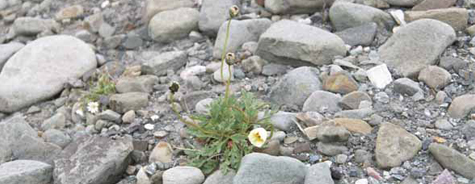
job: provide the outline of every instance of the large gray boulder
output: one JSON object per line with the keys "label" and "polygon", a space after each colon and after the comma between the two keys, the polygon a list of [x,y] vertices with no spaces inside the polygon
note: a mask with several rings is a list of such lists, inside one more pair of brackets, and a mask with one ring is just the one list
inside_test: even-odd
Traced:
{"label": "large gray boulder", "polygon": [[217,33],[223,23],[230,18],[229,11],[230,7],[234,5],[241,6],[240,0],[221,0],[217,1],[215,0],[203,0],[199,15],[199,29],[204,33],[212,37],[216,36]]}
{"label": "large gray boulder", "polygon": [[[227,48],[227,52],[236,52],[244,43],[252,41],[258,41],[260,36],[271,26],[272,22],[268,19],[261,19],[236,20],[231,21],[230,31],[230,35],[228,41]],[[226,36],[227,27],[228,21],[222,24],[219,30],[218,35],[216,39],[213,52],[213,56],[216,58],[221,58],[224,47],[224,44]]]}
{"label": "large gray boulder", "polygon": [[95,54],[91,47],[82,41],[72,36],[59,35],[57,36],[51,36],[40,38],[30,43],[12,56],[4,66],[0,74],[0,112],[10,113],[33,104],[50,98],[61,92],[65,84],[69,80],[73,80],[77,79],[87,72],[97,67]]}
{"label": "large gray boulder", "polygon": [[335,0],[266,0],[265,3],[265,8],[274,14],[312,14],[320,10],[325,7],[330,7],[331,5]]}
{"label": "large gray boulder", "polygon": [[196,9],[192,8],[180,8],[175,10],[169,10],[161,12],[157,14],[150,20],[149,27],[149,34],[152,39],[156,41],[166,43],[171,42],[175,40],[187,37],[191,31],[198,29],[198,23],[199,13]]}
{"label": "large gray boulder", "polygon": [[387,30],[391,30],[395,23],[392,18],[389,14],[379,9],[364,5],[351,3],[347,2],[338,2],[333,4],[329,11],[329,17],[334,27],[338,31],[342,31],[349,28],[356,27],[369,23],[373,22],[377,24],[379,28],[383,28]]}
{"label": "large gray boulder", "polygon": [[128,165],[128,159],[129,155],[133,150],[132,138],[121,138],[113,140],[107,137],[89,136],[91,137],[85,136],[79,138],[67,146],[63,151],[58,159],[54,161],[55,166],[54,171],[54,178],[55,184],[110,184],[118,182]]}
{"label": "large gray boulder", "polygon": [[245,156],[241,161],[240,167],[234,179],[233,184],[274,184],[279,183],[300,184],[304,182],[306,173],[308,169],[303,163],[296,159],[288,157],[279,157],[271,156],[266,154],[258,153],[252,153]]}
{"label": "large gray boulder", "polygon": [[291,71],[282,78],[271,90],[270,94],[270,98],[272,102],[278,105],[283,105],[301,107],[309,96],[314,92],[321,89],[321,83],[318,75],[318,71],[316,68],[308,67],[301,67]]}
{"label": "large gray boulder", "polygon": [[2,69],[5,63],[12,55],[25,46],[24,44],[17,42],[10,42],[12,43],[4,44],[0,44],[0,73]]}
{"label": "large gray boulder", "polygon": [[454,42],[456,38],[455,32],[453,28],[447,24],[436,20],[426,19],[422,19],[408,24],[401,28],[386,41],[386,43],[379,48],[380,60],[385,62],[389,67],[395,69],[397,73],[407,77],[415,78],[423,68],[429,65],[433,65],[446,48]]}
{"label": "large gray boulder", "polygon": [[327,31],[311,26],[288,20],[283,20],[273,24],[266,32],[264,32],[261,36],[258,43],[257,55],[268,61],[282,64],[286,64],[294,66],[313,65],[324,65],[332,63],[332,59],[336,56],[345,56],[347,50],[344,41],[336,35]]}
{"label": "large gray boulder", "polygon": [[184,7],[193,7],[194,5],[194,1],[192,0],[146,0],[146,4],[144,13],[143,17],[143,21],[147,24],[153,16],[160,12],[168,10],[172,10]]}
{"label": "large gray boulder", "polygon": [[52,182],[52,175],[53,167],[50,165],[42,162],[30,160],[18,160],[10,162],[0,165],[0,183],[3,184],[48,184]]}

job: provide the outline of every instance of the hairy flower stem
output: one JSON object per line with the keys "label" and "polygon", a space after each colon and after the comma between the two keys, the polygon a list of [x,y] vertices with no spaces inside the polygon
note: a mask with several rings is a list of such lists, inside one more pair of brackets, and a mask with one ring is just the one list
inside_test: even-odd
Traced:
{"label": "hairy flower stem", "polygon": [[[221,69],[220,67],[221,73],[221,79],[224,80],[224,73],[223,73],[225,61],[225,56],[227,52],[227,48],[230,32],[230,27],[232,19],[231,17],[228,21],[227,25],[226,34],[223,50],[222,54]],[[228,80],[224,82],[226,86],[225,96],[225,100],[227,101],[229,94],[229,88],[231,77],[231,67],[229,64],[228,66],[229,71],[228,76]]]}

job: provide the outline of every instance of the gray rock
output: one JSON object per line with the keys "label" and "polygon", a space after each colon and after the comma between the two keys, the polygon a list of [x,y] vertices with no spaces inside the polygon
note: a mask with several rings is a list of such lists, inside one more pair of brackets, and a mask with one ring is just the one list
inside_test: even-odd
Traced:
{"label": "gray rock", "polygon": [[104,19],[102,13],[96,13],[94,14],[89,16],[84,19],[84,27],[90,31],[94,33],[98,33],[99,30],[104,21]]}
{"label": "gray rock", "polygon": [[363,46],[367,46],[371,45],[376,35],[378,26],[376,23],[372,22],[355,27],[349,28],[339,32],[334,33],[341,38],[345,43],[346,44],[352,46],[357,46],[361,45]]}
{"label": "gray rock", "polygon": [[266,10],[268,10],[274,14],[312,14],[323,8],[328,7],[326,8],[330,7],[335,0],[301,0],[297,1],[289,0],[266,0],[264,5],[265,5]]}
{"label": "gray rock", "polygon": [[70,137],[59,130],[55,129],[49,129],[43,133],[43,139],[47,142],[54,144],[64,149],[71,141],[71,139]]}
{"label": "gray rock", "polygon": [[380,128],[377,134],[378,134],[376,142],[376,150],[375,148],[376,159],[378,166],[382,168],[387,168],[396,167],[400,166],[403,162],[413,158],[422,147],[422,142],[415,136],[408,132],[403,128],[393,124],[389,123],[383,123]]}
{"label": "gray rock", "polygon": [[204,33],[212,37],[216,36],[222,24],[230,18],[229,11],[230,7],[234,5],[241,6],[240,0],[222,0],[218,1],[210,0],[203,0],[200,11],[199,16],[199,29]]}
{"label": "gray rock", "polygon": [[406,11],[405,14],[405,21],[410,22],[422,19],[431,19],[438,20],[447,24],[451,26],[457,31],[462,31],[466,29],[468,23],[468,19],[469,17],[467,9],[463,8],[448,8],[444,9],[439,9],[424,11]]}
{"label": "gray rock", "polygon": [[142,72],[158,76],[166,75],[168,69],[176,71],[182,67],[186,64],[188,60],[186,52],[180,51],[170,51],[172,52],[168,52],[162,53],[150,60],[144,62],[142,66]]}
{"label": "gray rock", "polygon": [[457,151],[452,148],[448,147],[447,146],[435,143],[432,143],[429,147],[430,152],[441,165],[445,168],[455,171],[456,173],[461,175],[469,179],[475,179],[475,165],[475,161],[470,159],[470,158]]}
{"label": "gray rock", "polygon": [[420,71],[419,75],[418,80],[423,82],[433,89],[441,89],[448,85],[450,82],[451,78],[451,74],[447,71],[444,69],[437,66],[429,66]]}
{"label": "gray rock", "polygon": [[312,93],[308,98],[303,105],[303,107],[302,111],[307,112],[307,111],[326,112],[336,112],[341,111],[340,107],[338,106],[338,102],[340,102],[341,96],[330,92],[318,90]]}
{"label": "gray rock", "polygon": [[42,37],[30,43],[12,56],[4,66],[0,76],[0,81],[4,81],[0,85],[0,112],[12,112],[44,100],[49,99],[61,92],[64,86],[68,81],[77,79],[92,69],[96,68],[97,64],[94,52],[89,45],[74,37],[70,36],[61,35],[55,36]]}
{"label": "gray rock", "polygon": [[151,75],[142,75],[144,76],[132,77],[124,77],[120,78],[116,85],[116,88],[119,93],[136,92],[150,93],[153,92],[153,86],[158,83],[159,79],[157,76]]}
{"label": "gray rock", "polygon": [[457,118],[459,119],[463,118],[469,114],[475,107],[475,95],[467,94],[454,98],[452,102],[449,107],[448,112],[449,116],[453,118]]}
{"label": "gray rock", "polygon": [[339,154],[341,154],[348,151],[348,148],[344,146],[335,144],[333,143],[328,143],[318,142],[317,144],[317,148],[318,152],[319,152],[325,155],[330,156],[335,156]]}
{"label": "gray rock", "polygon": [[45,131],[51,129],[61,129],[65,127],[66,125],[66,116],[62,113],[57,113],[51,117],[43,122],[41,126],[41,129]]}
{"label": "gray rock", "polygon": [[4,148],[2,149],[0,149],[0,165],[6,162],[7,162],[11,161],[13,157],[13,153],[11,149],[12,148],[7,147],[7,142],[0,142],[0,147]]}
{"label": "gray rock", "polygon": [[271,156],[266,154],[258,153],[252,153],[245,156],[241,161],[240,167],[234,179],[233,184],[256,184],[254,183],[267,184],[284,183],[293,184],[302,183],[304,182],[306,173],[308,169],[304,164],[297,160],[293,158],[287,157],[279,157]]}
{"label": "gray rock", "polygon": [[[379,48],[380,59],[386,63],[391,68],[395,69],[397,73],[401,74],[406,77],[416,77],[421,70],[427,66],[434,64],[441,53],[450,45],[455,41],[455,31],[448,25],[440,21],[427,19],[424,19],[415,21],[401,28],[386,41],[386,43]],[[419,30],[431,30],[430,33],[421,31]]]}
{"label": "gray rock", "polygon": [[205,179],[205,177],[203,173],[202,173],[200,169],[194,167],[184,166],[179,166],[166,170],[163,174],[163,184],[202,184]]}
{"label": "gray rock", "polygon": [[109,104],[112,110],[119,113],[124,113],[130,110],[139,110],[142,108],[147,107],[149,98],[148,100],[149,95],[146,93],[134,92],[130,92],[132,93],[116,94],[115,94],[110,97],[110,104]]}
{"label": "gray rock", "polygon": [[2,70],[3,66],[10,57],[25,46],[24,44],[17,42],[10,42],[12,43],[4,44],[0,44],[0,71]]}
{"label": "gray rock", "polygon": [[258,49],[256,54],[267,61],[295,66],[310,65],[320,65],[331,64],[332,60],[335,56],[342,56],[346,55],[346,48],[343,40],[334,34],[315,27],[288,20],[282,20],[274,24],[262,34],[259,40]]}
{"label": "gray rock", "polygon": [[233,184],[233,180],[236,174],[234,171],[231,171],[226,174],[224,174],[220,171],[222,170],[218,170],[206,178],[205,182],[202,184]]}
{"label": "gray rock", "polygon": [[294,113],[280,111],[272,115],[270,120],[274,127],[283,131],[290,131],[292,127],[296,126],[295,125],[294,121],[297,121],[296,116],[298,114]]}
{"label": "gray rock", "polygon": [[366,101],[370,103],[372,103],[372,100],[370,96],[364,92],[359,91],[355,91],[348,94],[344,95],[338,103],[339,106],[346,110],[349,109],[358,109],[360,105],[361,102]]}
{"label": "gray rock", "polygon": [[408,78],[401,78],[394,81],[394,88],[393,88],[396,93],[399,93],[405,95],[412,96],[416,94],[417,93],[421,93],[423,92],[418,83]]}
{"label": "gray rock", "polygon": [[100,27],[98,31],[99,35],[104,38],[108,38],[112,36],[113,36],[116,31],[116,28],[112,26],[105,22],[103,22]]}
{"label": "gray rock", "polygon": [[[128,165],[128,155],[133,151],[133,146],[131,138],[119,138],[114,140],[104,137],[80,137],[65,148],[58,159],[54,160],[54,181],[58,184],[99,184],[114,183],[118,182]],[[87,179],[83,178],[87,175]]]}
{"label": "gray rock", "polygon": [[464,136],[465,136],[467,140],[475,140],[475,121],[471,120],[469,122],[468,120],[464,126],[463,125],[462,132]]}
{"label": "gray rock", "polygon": [[350,133],[346,128],[342,126],[328,125],[321,125],[320,127],[319,125],[317,132],[317,136],[318,140],[324,143],[340,142],[344,142],[348,140],[350,135]]}
{"label": "gray rock", "polygon": [[[230,35],[228,40],[227,51],[225,52],[235,52],[240,49],[243,44],[250,41],[258,41],[260,36],[271,26],[272,22],[268,19],[263,18],[261,19],[234,20],[231,21],[230,30]],[[214,46],[213,55],[216,58],[221,58],[223,52],[225,39],[226,38],[227,26],[228,22],[225,22],[220,26]]]}
{"label": "gray rock", "polygon": [[453,57],[443,57],[441,58],[440,59],[439,66],[449,71],[453,69],[454,71],[458,73],[460,69],[464,69],[464,68],[468,67],[468,62],[465,61],[461,59]]}
{"label": "gray rock", "polygon": [[195,108],[199,101],[200,101],[207,98],[212,98],[216,96],[213,92],[209,91],[195,91],[188,93],[182,97],[181,102],[181,106],[189,110],[193,110],[193,108]]}
{"label": "gray rock", "polygon": [[278,105],[289,105],[298,107],[302,106],[310,94],[317,90],[321,90],[321,83],[318,74],[318,70],[314,68],[308,67],[301,67],[291,71],[284,76],[271,90],[270,94],[270,98],[272,102]]}
{"label": "gray rock", "polygon": [[98,113],[98,118],[102,120],[105,120],[113,122],[120,123],[121,121],[121,114],[120,114],[109,109],[105,111],[104,111],[99,114]]}
{"label": "gray rock", "polygon": [[330,168],[327,163],[320,163],[313,165],[309,168],[305,178],[305,183],[303,184],[334,184],[331,173]]}
{"label": "gray rock", "polygon": [[259,74],[262,72],[263,68],[263,66],[268,62],[258,57],[260,56],[252,56],[248,58],[243,60],[241,63],[241,65],[244,71],[247,72],[251,72],[258,75]]}
{"label": "gray rock", "polygon": [[370,116],[376,112],[370,107],[366,107],[368,108],[363,108],[351,110],[346,110],[338,112],[335,115],[335,117],[349,118],[358,119],[363,119]]}
{"label": "gray rock", "polygon": [[38,133],[30,127],[23,117],[15,116],[3,122],[0,122],[0,145],[6,150],[2,153],[6,155],[0,155],[3,160],[8,161],[12,158],[30,160],[35,160],[50,163],[61,150],[61,148],[52,144],[46,143],[40,138],[38,137]]}
{"label": "gray rock", "polygon": [[167,43],[179,39],[187,37],[191,31],[199,29],[198,28],[199,13],[196,9],[190,8],[181,8],[174,10],[169,10],[161,12],[155,15],[151,20],[149,24],[149,33],[151,38],[156,41],[161,42]]}
{"label": "gray rock", "polygon": [[391,5],[396,6],[411,7],[421,2],[421,0],[383,0],[386,2]]}
{"label": "gray rock", "polygon": [[0,183],[5,184],[47,184],[52,182],[52,177],[53,167],[50,165],[42,162],[30,160],[18,160],[10,162],[0,165]]}
{"label": "gray rock", "polygon": [[140,35],[139,35],[136,33],[130,32],[132,33],[128,33],[126,37],[124,43],[123,41],[122,46],[126,48],[127,49],[134,49],[138,48],[143,45],[143,40]]}
{"label": "gray rock", "polygon": [[12,26],[13,32],[14,30],[15,35],[28,36],[34,36],[44,31],[52,31],[57,32],[58,29],[59,31],[59,24],[57,23],[52,19],[45,19],[29,17],[20,17],[15,20]]}
{"label": "gray rock", "polygon": [[447,119],[440,119],[435,122],[435,127],[439,129],[446,130],[450,130],[454,127],[453,126]]}
{"label": "gray rock", "polygon": [[201,100],[196,104],[195,108],[196,112],[201,114],[205,114],[209,113],[209,106],[213,101],[213,99],[211,98],[208,98]]}
{"label": "gray rock", "polygon": [[364,25],[368,23],[375,22],[379,28],[389,30],[395,25],[395,23],[392,18],[389,14],[379,9],[368,6],[357,4],[345,2],[338,2],[334,3],[329,12],[329,17],[334,27],[338,31],[342,31],[349,28],[356,27]]}
{"label": "gray rock", "polygon": [[172,10],[185,7],[193,7],[194,5],[194,1],[190,0],[147,0],[143,17],[143,20],[147,25],[153,16],[160,12],[168,10]]}
{"label": "gray rock", "polygon": [[287,67],[288,66],[279,64],[271,63],[270,64],[264,65],[262,70],[262,74],[266,76],[270,76],[277,75],[285,74],[287,70]]}

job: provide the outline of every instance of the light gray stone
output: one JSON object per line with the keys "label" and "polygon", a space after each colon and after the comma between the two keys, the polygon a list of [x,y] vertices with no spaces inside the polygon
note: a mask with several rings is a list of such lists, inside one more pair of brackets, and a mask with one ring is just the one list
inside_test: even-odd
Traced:
{"label": "light gray stone", "polygon": [[279,183],[298,184],[304,182],[306,173],[308,169],[304,164],[294,158],[286,157],[281,156],[281,157],[270,156],[270,155],[259,153],[252,153],[245,156],[241,161],[240,167],[234,179],[233,184],[254,184],[258,183],[263,184],[272,184]]}
{"label": "light gray stone", "polygon": [[456,173],[461,175],[469,179],[475,179],[475,165],[475,161],[470,159],[470,158],[452,148],[448,147],[447,146],[435,143],[432,143],[429,147],[429,151],[441,165],[445,168],[455,171]]}
{"label": "light gray stone", "polygon": [[214,101],[213,100],[212,98],[207,98],[202,100],[201,100],[196,104],[195,108],[196,112],[201,114],[205,114],[209,113],[209,108],[210,104]]}
{"label": "light gray stone", "polygon": [[[395,69],[397,73],[401,74],[406,77],[416,77],[422,69],[429,65],[435,64],[437,59],[447,47],[455,41],[455,32],[452,27],[440,21],[427,19],[422,19],[408,24],[401,28],[386,41],[386,43],[379,48],[380,59],[386,63],[389,68]],[[430,32],[422,31],[420,30],[431,30]]]}
{"label": "light gray stone", "polygon": [[338,104],[341,98],[341,96],[330,92],[317,90],[312,93],[308,98],[303,105],[303,107],[302,111],[306,112],[309,111],[326,112],[330,112],[334,113],[340,111],[341,111],[341,109]]}
{"label": "light gray stone", "polygon": [[420,71],[418,79],[426,84],[433,89],[442,89],[449,84],[451,79],[451,75],[449,72],[442,68],[437,66],[429,66]]}
{"label": "light gray stone", "polygon": [[440,119],[435,122],[435,127],[439,129],[446,130],[450,130],[454,127],[453,126],[447,119]]}
{"label": "light gray stone", "polygon": [[224,173],[220,171],[222,170],[218,170],[214,172],[214,173],[207,177],[207,178],[204,183],[205,184],[233,184],[233,178],[234,178],[236,174],[235,171],[231,171],[226,174],[222,174]]}
{"label": "light gray stone", "polygon": [[223,23],[227,21],[230,17],[229,13],[229,9],[234,5],[239,6],[240,8],[241,4],[239,0],[222,0],[218,1],[212,0],[203,0],[200,11],[199,16],[199,29],[204,33],[211,37],[215,37]]}
{"label": "light gray stone", "polygon": [[203,173],[202,173],[200,169],[194,167],[184,166],[179,166],[166,170],[163,174],[163,184],[202,184],[205,179],[205,177]]}
{"label": "light gray stone", "polygon": [[149,97],[148,93],[132,92],[131,93],[115,94],[110,97],[110,104],[109,104],[112,110],[119,113],[124,113],[128,111],[133,110],[135,111],[145,107],[148,105]]}
{"label": "light gray stone", "polygon": [[448,111],[448,115],[453,118],[457,118],[459,119],[463,118],[469,114],[474,108],[475,110],[475,95],[470,94],[467,94],[454,98],[452,102],[449,107]]}
{"label": "light gray stone", "polygon": [[182,51],[171,51],[169,52],[165,52],[160,54],[156,56],[152,59],[144,62],[142,66],[142,72],[158,76],[166,75],[168,69],[176,71],[182,67],[186,64],[188,60],[186,52]]}
{"label": "light gray stone", "polygon": [[52,177],[53,167],[50,165],[42,162],[30,160],[18,160],[10,162],[0,165],[0,183],[5,184],[48,184],[52,182]]}
{"label": "light gray stone", "polygon": [[326,7],[326,8],[330,7],[335,0],[297,0],[299,1],[291,0],[266,0],[264,5],[265,5],[266,10],[268,10],[274,14],[312,14]]}
{"label": "light gray stone", "polygon": [[[258,41],[260,36],[271,26],[272,22],[268,19],[263,18],[261,19],[234,20],[231,21],[230,30],[230,35],[228,41],[227,48],[226,52],[235,52],[239,50],[244,43],[251,41]],[[226,38],[227,26],[228,22],[225,22],[220,26],[214,46],[213,55],[216,58],[221,58],[223,52],[225,39]]]}
{"label": "light gray stone", "polygon": [[77,139],[66,147],[61,154],[59,158],[54,161],[54,180],[56,184],[96,184],[117,183],[128,166],[128,156],[133,150],[133,146],[131,138],[120,138],[113,140],[106,137],[89,137],[85,136]]}
{"label": "light gray stone", "polygon": [[389,4],[395,6],[411,7],[415,5],[416,5],[422,1],[423,0],[383,0],[385,1]]}
{"label": "light gray stone", "polygon": [[0,74],[0,81],[4,81],[0,85],[0,112],[12,112],[44,100],[49,99],[61,92],[64,86],[68,81],[77,79],[92,69],[96,68],[97,64],[94,52],[91,47],[75,37],[62,35],[44,37],[40,38],[30,43],[12,56],[4,66]]}
{"label": "light gray stone", "polygon": [[357,46],[361,45],[363,46],[367,46],[371,45],[376,35],[378,27],[376,23],[372,22],[355,27],[349,28],[339,32],[334,33],[341,38],[345,43],[346,44],[352,46]]}
{"label": "light gray stone", "polygon": [[67,135],[59,130],[55,129],[49,129],[43,133],[43,139],[47,142],[54,144],[62,148],[64,148],[71,142],[71,138]]}
{"label": "light gray stone", "polygon": [[451,26],[457,31],[463,31],[467,27],[469,15],[467,9],[463,8],[448,8],[444,9],[439,9],[424,11],[406,11],[405,14],[405,21],[410,22],[422,19],[431,19],[438,20],[447,24]]}
{"label": "light gray stone", "polygon": [[332,63],[332,59],[336,56],[345,56],[347,50],[343,40],[334,34],[315,27],[288,20],[283,20],[273,24],[266,32],[264,32],[261,36],[258,43],[257,55],[266,60],[275,63],[285,64],[294,66],[313,65],[323,65]]}
{"label": "light gray stone", "polygon": [[372,22],[376,23],[380,29],[391,30],[395,23],[392,18],[389,14],[379,9],[368,6],[346,2],[338,2],[334,3],[329,12],[329,17],[334,27],[338,31],[342,31],[349,28],[361,26]]}
{"label": "light gray stone", "polygon": [[305,183],[303,184],[334,184],[331,173],[330,168],[327,163],[320,163],[313,165],[309,168],[305,178]]}
{"label": "light gray stone", "polygon": [[146,4],[144,13],[143,17],[143,21],[148,24],[150,20],[151,20],[153,16],[160,12],[168,10],[172,10],[185,7],[193,7],[194,5],[194,1],[192,0],[146,0]]}
{"label": "light gray stone", "polygon": [[339,154],[341,154],[348,151],[348,149],[346,146],[340,145],[333,143],[328,143],[318,142],[317,144],[317,148],[318,152],[319,152],[325,155],[330,156],[335,156]]}
{"label": "light gray stone", "polygon": [[23,44],[18,42],[10,42],[12,43],[4,44],[0,44],[0,73],[3,67],[3,66],[10,57],[26,45]]}
{"label": "light gray stone", "polygon": [[104,111],[99,114],[98,115],[98,119],[105,120],[117,123],[120,123],[121,119],[121,114],[120,114],[109,109],[108,109]]}
{"label": "light gray stone", "polygon": [[116,88],[119,93],[136,92],[150,93],[153,92],[153,86],[158,83],[159,79],[157,76],[151,75],[142,75],[144,76],[132,77],[124,77],[120,78],[116,85]]}
{"label": "light gray stone", "polygon": [[355,91],[348,94],[344,95],[338,103],[338,105],[344,109],[358,109],[360,105],[361,102],[366,101],[372,103],[372,100],[370,96],[364,92],[359,91]]}
{"label": "light gray stone", "polygon": [[414,135],[408,132],[403,128],[399,126],[389,123],[383,123],[378,132],[376,143],[376,150],[375,148],[376,159],[378,166],[382,168],[387,168],[396,167],[400,166],[403,162],[413,158],[422,147],[422,142]]}
{"label": "light gray stone", "polygon": [[417,93],[421,93],[423,92],[418,83],[408,78],[401,78],[394,81],[394,88],[393,88],[396,93],[399,93],[405,95],[412,96],[416,94]]}
{"label": "light gray stone", "polygon": [[45,131],[51,129],[61,129],[65,127],[66,125],[66,116],[62,113],[57,113],[51,117],[43,122],[41,126],[41,129]]}
{"label": "light gray stone", "polygon": [[294,121],[297,121],[296,116],[298,114],[294,113],[280,111],[272,115],[270,120],[274,127],[281,130],[286,131],[290,131],[292,127],[296,126],[295,125]]}
{"label": "light gray stone", "polygon": [[59,24],[54,21],[55,20],[49,19],[45,19],[29,17],[20,17],[15,20],[12,26],[13,32],[14,30],[15,35],[30,36],[34,36],[44,31],[52,31],[57,32],[59,28]]}
{"label": "light gray stone", "polygon": [[270,98],[272,102],[278,105],[289,105],[298,107],[302,106],[310,94],[317,90],[321,90],[321,84],[320,80],[318,76],[318,70],[314,68],[308,67],[301,67],[291,71],[282,78],[271,90],[270,94]]}
{"label": "light gray stone", "polygon": [[199,13],[196,9],[190,8],[181,8],[174,10],[169,10],[161,12],[155,15],[151,20],[149,24],[149,33],[151,38],[156,41],[166,43],[171,42],[175,40],[187,37],[191,31],[199,29],[198,28]]}

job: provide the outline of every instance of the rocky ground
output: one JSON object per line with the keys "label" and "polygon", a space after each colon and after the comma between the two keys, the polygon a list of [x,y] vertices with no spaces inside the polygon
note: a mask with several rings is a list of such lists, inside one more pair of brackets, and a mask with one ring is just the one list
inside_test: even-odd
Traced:
{"label": "rocky ground", "polygon": [[[336,183],[377,184],[394,183],[475,184],[475,179],[475,38],[475,13],[473,0],[314,0],[116,0],[112,1],[70,0],[0,0],[0,184],[202,184],[256,184],[327,184]],[[206,105],[224,93],[225,88],[218,70],[226,31],[224,22],[229,18],[228,8],[238,4],[242,14],[232,22],[228,49],[238,56],[239,64],[232,66],[232,88],[234,93],[245,90],[281,109],[270,118],[277,131],[264,148],[243,158],[239,171],[224,175],[218,171],[206,177],[198,168],[186,166],[187,160],[183,150],[200,145],[186,133],[186,126],[172,113],[168,97],[168,83],[178,81],[182,86],[175,101],[184,115],[207,112]],[[84,109],[83,96],[93,89],[95,75],[111,76],[118,94],[99,97],[100,111],[93,114]]]}

